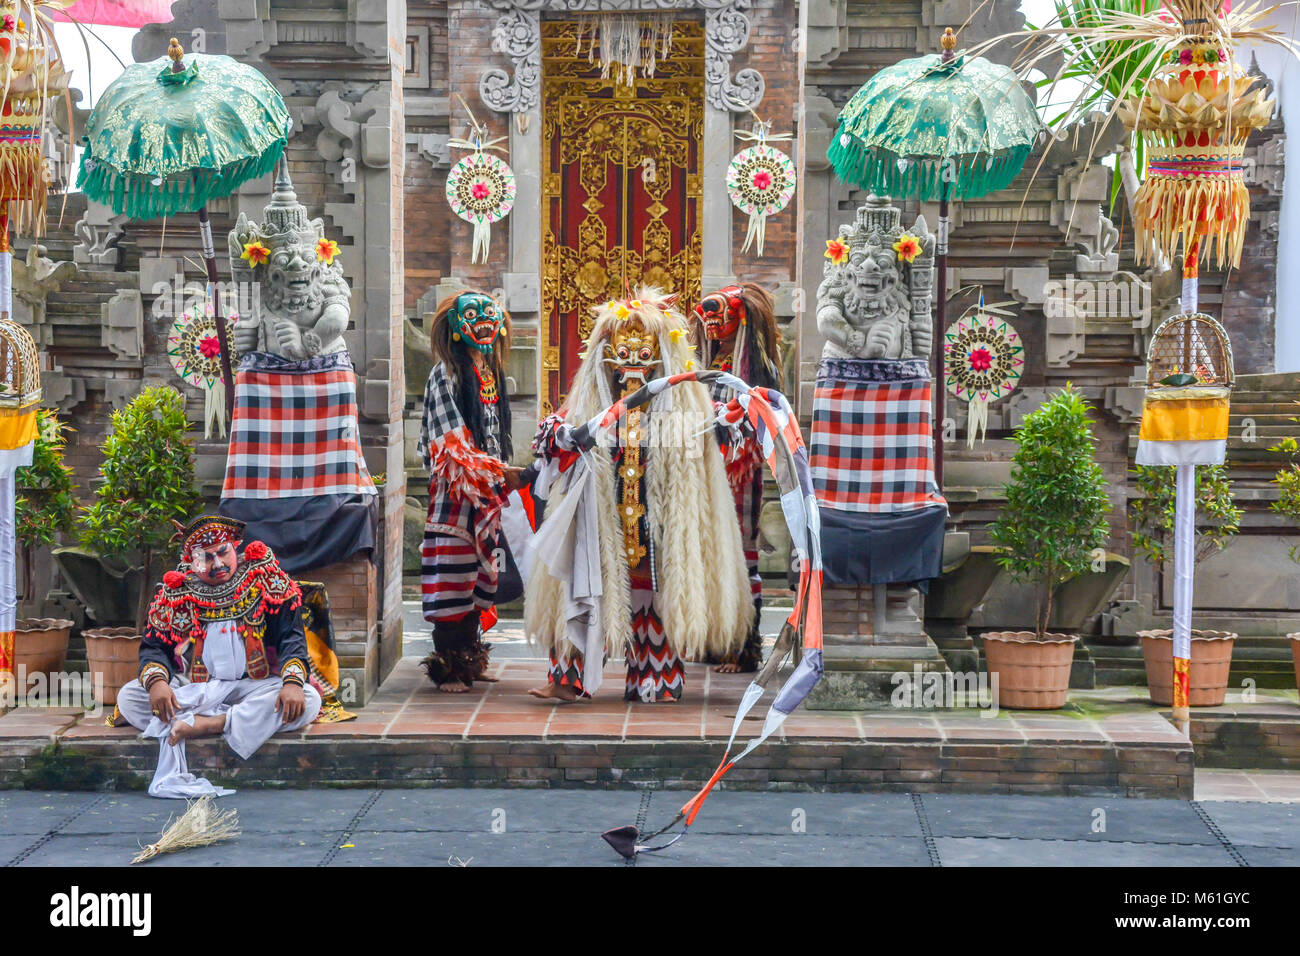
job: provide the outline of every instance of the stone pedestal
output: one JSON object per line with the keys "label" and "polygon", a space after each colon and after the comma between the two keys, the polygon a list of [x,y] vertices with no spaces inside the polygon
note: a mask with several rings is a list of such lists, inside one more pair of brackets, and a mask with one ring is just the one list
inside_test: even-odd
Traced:
{"label": "stone pedestal", "polygon": [[931,582],[925,601],[925,628],[952,670],[962,672],[976,672],[979,666],[979,653],[968,631],[967,622],[972,612],[983,600],[990,587],[1000,573],[996,548],[989,546],[971,546],[967,532],[949,532],[945,537],[943,575]]}
{"label": "stone pedestal", "polygon": [[877,585],[863,588],[827,587],[823,595],[824,645],[825,675],[803,703],[808,710],[850,710],[890,708],[892,697],[901,680],[894,675],[906,674],[911,681],[920,667],[920,673],[949,670],[934,642],[925,632],[918,611],[921,595],[911,587]]}
{"label": "stone pedestal", "polygon": [[324,583],[329,600],[340,676],[339,697],[345,707],[363,706],[376,690],[381,678],[380,641],[378,614],[380,599],[376,568],[365,555],[358,555],[346,561],[302,574],[302,579]]}

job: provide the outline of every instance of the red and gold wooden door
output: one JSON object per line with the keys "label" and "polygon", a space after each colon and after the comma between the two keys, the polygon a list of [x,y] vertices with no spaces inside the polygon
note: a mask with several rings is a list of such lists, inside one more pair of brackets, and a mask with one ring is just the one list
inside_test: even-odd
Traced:
{"label": "red and gold wooden door", "polygon": [[704,95],[703,25],[692,20],[675,23],[668,55],[659,57],[653,78],[637,76],[631,86],[616,77],[602,78],[600,65],[589,61],[590,36],[575,22],[543,22],[543,176],[541,356],[543,391],[538,405],[543,416],[563,403],[591,324],[590,306],[615,298],[622,298],[644,285],[680,294],[685,302],[694,302],[701,292],[701,177]]}

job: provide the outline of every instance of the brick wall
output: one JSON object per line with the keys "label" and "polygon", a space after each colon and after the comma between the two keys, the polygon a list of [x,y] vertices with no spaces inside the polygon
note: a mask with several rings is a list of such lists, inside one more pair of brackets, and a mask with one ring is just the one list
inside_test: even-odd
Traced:
{"label": "brick wall", "polygon": [[[751,35],[747,48],[732,59],[732,72],[751,67],[765,78],[765,94],[756,111],[762,119],[772,122],[772,133],[796,133],[799,72],[793,67],[797,56],[795,46],[798,20],[795,0],[762,0],[750,10]],[[793,281],[795,273],[797,222],[795,204],[793,200],[783,212],[768,219],[763,256],[758,256],[755,247],[747,253],[740,252],[748,226],[748,216],[735,209],[732,216],[733,270],[738,278],[762,283],[771,291],[780,283]],[[751,118],[746,114],[735,114],[735,129],[749,131]],[[794,159],[794,144],[793,140],[774,144]],[[733,153],[750,144],[739,139],[733,141]]]}

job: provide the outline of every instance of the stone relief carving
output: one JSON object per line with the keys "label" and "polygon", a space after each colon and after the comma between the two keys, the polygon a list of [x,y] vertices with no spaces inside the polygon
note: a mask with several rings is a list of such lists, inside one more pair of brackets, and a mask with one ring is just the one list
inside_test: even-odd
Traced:
{"label": "stone relief carving", "polygon": [[[824,278],[817,291],[817,326],[826,340],[822,358],[901,359],[929,357],[932,347],[931,289],[935,241],[922,216],[908,229],[902,229],[899,209],[889,204],[889,199],[870,196],[866,204],[858,208],[855,223],[839,226],[839,238],[849,246],[848,261],[840,265],[825,263]],[[893,246],[905,232],[919,240],[921,251],[910,265],[903,264]]]}
{"label": "stone relief carving", "polygon": [[496,112],[526,113],[538,108],[541,74],[540,12],[589,13],[595,12],[628,13],[680,10],[703,10],[705,14],[706,99],[711,106],[723,112],[746,112],[760,103],[766,88],[762,75],[749,67],[731,74],[731,58],[747,46],[751,29],[747,13],[754,0],[487,0],[491,7],[502,12],[492,30],[492,49],[511,58],[514,72],[500,68],[487,69],[480,77],[480,94],[484,102]]}
{"label": "stone relief carving", "polygon": [[[263,224],[252,223],[242,213],[229,236],[229,251],[233,278],[239,283],[258,283],[259,295],[251,296],[251,308],[240,316],[233,333],[235,352],[242,354],[254,350],[271,352],[295,361],[346,350],[343,334],[350,320],[350,293],[340,262],[324,262],[317,256],[317,243],[325,237],[322,219],[308,220],[306,209],[298,200],[283,163],[271,201],[265,210]],[[241,257],[245,244],[260,240],[269,250],[266,263],[254,269]]]}
{"label": "stone relief carving", "polygon": [[29,331],[38,346],[48,348],[54,344],[53,331],[46,320],[46,304],[48,296],[61,288],[63,281],[73,278],[77,272],[76,265],[67,261],[55,262],[46,257],[42,247],[32,243],[24,258],[13,258],[13,317]]}
{"label": "stone relief carving", "polygon": [[141,292],[134,289],[119,289],[108,301],[101,304],[101,344],[112,352],[120,360],[139,360],[143,355],[144,350],[143,329],[143,309]]}
{"label": "stone relief carving", "polygon": [[[299,10],[288,4],[267,6],[264,0],[221,0],[220,21],[225,27],[227,53],[242,59],[261,60],[275,46],[294,43],[347,45],[363,57],[382,59],[387,57],[390,13],[388,0],[349,0],[344,6]],[[202,3],[190,3],[186,7],[210,8],[215,12],[218,5],[206,0]],[[190,22],[177,15],[176,22]]]}

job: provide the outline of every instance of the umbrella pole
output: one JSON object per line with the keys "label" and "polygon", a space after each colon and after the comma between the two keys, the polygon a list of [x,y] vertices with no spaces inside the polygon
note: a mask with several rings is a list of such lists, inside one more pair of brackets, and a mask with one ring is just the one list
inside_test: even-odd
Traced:
{"label": "umbrella pole", "polygon": [[943,441],[946,386],[944,380],[945,358],[943,346],[946,323],[948,237],[949,225],[949,201],[945,198],[940,200],[938,230],[936,245],[937,288],[935,310],[935,323],[932,348],[934,356],[935,417],[933,431],[935,480],[941,494],[944,486],[944,448]]}
{"label": "umbrella pole", "polygon": [[234,403],[234,386],[231,357],[228,339],[225,316],[221,306],[214,246],[208,210],[203,206],[198,211],[198,216],[203,258],[206,266],[209,295],[213,303],[215,323],[220,351],[220,360],[225,391],[226,410],[228,419],[233,419]]}

